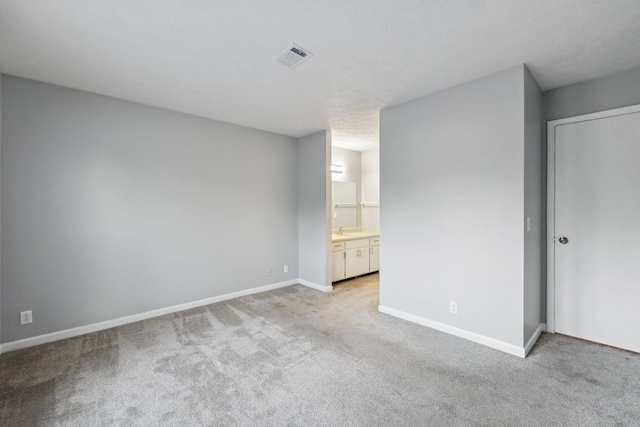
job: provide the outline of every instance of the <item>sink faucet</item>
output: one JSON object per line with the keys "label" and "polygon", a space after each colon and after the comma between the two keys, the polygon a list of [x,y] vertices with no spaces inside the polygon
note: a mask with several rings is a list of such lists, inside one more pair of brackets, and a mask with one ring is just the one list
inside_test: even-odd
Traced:
{"label": "sink faucet", "polygon": [[339,227],[339,230],[335,233],[338,235],[343,235],[344,231],[343,233],[343,227],[341,227],[343,226]]}

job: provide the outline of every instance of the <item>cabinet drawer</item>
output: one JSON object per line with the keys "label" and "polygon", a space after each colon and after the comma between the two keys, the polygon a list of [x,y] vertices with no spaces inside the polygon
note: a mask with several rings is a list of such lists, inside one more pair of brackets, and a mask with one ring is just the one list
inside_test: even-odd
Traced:
{"label": "cabinet drawer", "polygon": [[345,245],[344,242],[335,242],[337,243],[332,243],[332,252],[342,251],[345,249]]}
{"label": "cabinet drawer", "polygon": [[369,239],[360,239],[356,240],[346,241],[346,249],[358,248],[363,247],[368,247],[369,245]]}
{"label": "cabinet drawer", "polygon": [[370,238],[369,241],[369,245],[372,246],[378,246],[380,245],[380,241],[379,237],[375,237],[377,238]]}

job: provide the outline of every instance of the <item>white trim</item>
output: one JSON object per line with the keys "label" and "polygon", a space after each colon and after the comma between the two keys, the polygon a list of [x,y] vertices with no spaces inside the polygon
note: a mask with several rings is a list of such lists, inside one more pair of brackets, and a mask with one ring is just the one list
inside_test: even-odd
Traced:
{"label": "white trim", "polygon": [[[509,354],[524,358],[527,353],[524,348],[475,333],[455,327],[438,322],[384,306],[380,305],[378,309],[380,312],[434,329],[456,336],[502,351]],[[534,341],[531,346],[536,342]]]}
{"label": "white trim", "polygon": [[298,279],[298,283],[316,290],[324,292],[330,292],[334,289],[332,285],[325,286],[301,279]]}
{"label": "white trim", "polygon": [[525,357],[527,356],[535,344],[538,340],[541,334],[546,331],[546,324],[542,323],[536,328],[536,329],[524,348]]}
{"label": "white trim", "polygon": [[555,232],[555,129],[557,126],[623,115],[636,113],[640,112],[640,104],[631,106],[571,117],[550,121],[547,124],[547,322],[546,324],[548,333],[555,333]]}
{"label": "white trim", "polygon": [[92,324],[59,331],[6,343],[0,344],[0,353],[7,352],[78,336],[135,322],[152,318],[214,303],[284,287],[297,284],[301,281],[297,279],[291,280],[263,286],[199,300],[128,316]]}
{"label": "white trim", "polygon": [[610,117],[636,113],[640,111],[640,104],[619,108],[591,113],[582,115],[553,120],[548,122],[549,124],[560,125],[600,119]]}
{"label": "white trim", "polygon": [[555,333],[555,245],[555,162],[555,120],[547,123],[547,308],[546,319],[548,332]]}

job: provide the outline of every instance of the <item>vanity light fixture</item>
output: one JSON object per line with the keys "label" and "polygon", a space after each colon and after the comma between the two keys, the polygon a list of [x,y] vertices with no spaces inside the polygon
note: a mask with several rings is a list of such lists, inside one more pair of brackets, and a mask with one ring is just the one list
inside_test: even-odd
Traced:
{"label": "vanity light fixture", "polygon": [[335,164],[331,164],[331,172],[333,173],[337,173],[342,174],[344,170],[344,166],[342,165]]}

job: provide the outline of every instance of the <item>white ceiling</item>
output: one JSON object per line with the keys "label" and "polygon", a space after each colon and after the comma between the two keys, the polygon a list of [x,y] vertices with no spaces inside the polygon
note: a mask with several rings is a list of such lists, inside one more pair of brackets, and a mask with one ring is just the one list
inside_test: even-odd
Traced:
{"label": "white ceiling", "polygon": [[[335,145],[361,151],[378,145],[378,110],[525,62],[543,90],[574,83],[640,66],[640,0],[289,0],[255,1],[248,0],[0,0],[0,68],[2,72],[297,137],[330,127]],[[292,42],[310,50],[315,56],[294,70],[285,68],[272,59]]]}

